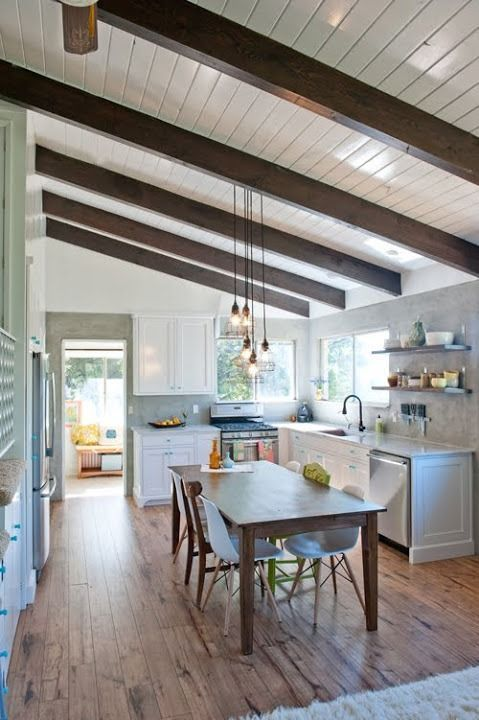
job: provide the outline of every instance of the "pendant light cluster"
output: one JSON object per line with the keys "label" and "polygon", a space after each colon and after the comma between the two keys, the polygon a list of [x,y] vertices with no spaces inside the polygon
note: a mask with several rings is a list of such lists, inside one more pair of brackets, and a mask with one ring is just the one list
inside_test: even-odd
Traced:
{"label": "pendant light cluster", "polygon": [[248,188],[243,188],[243,235],[244,257],[244,304],[240,311],[237,296],[238,258],[237,188],[234,186],[234,286],[234,298],[229,319],[225,329],[225,335],[229,337],[244,338],[240,355],[232,362],[237,366],[242,368],[250,378],[262,382],[263,373],[274,371],[275,367],[266,334],[265,272],[264,238],[263,219],[263,196],[260,194],[260,213],[262,268],[263,339],[258,356],[256,352],[255,335],[256,326],[253,293],[254,284],[253,235],[254,230],[253,213],[253,191]]}

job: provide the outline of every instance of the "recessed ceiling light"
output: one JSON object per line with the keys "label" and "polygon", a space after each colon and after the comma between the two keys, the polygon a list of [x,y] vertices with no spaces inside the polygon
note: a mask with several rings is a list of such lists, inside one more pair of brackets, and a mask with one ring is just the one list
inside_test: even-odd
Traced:
{"label": "recessed ceiling light", "polygon": [[392,257],[399,262],[405,264],[421,258],[419,254],[413,252],[407,249],[396,246],[389,242],[378,238],[371,237],[366,240],[364,244],[368,246],[380,254],[385,256]]}

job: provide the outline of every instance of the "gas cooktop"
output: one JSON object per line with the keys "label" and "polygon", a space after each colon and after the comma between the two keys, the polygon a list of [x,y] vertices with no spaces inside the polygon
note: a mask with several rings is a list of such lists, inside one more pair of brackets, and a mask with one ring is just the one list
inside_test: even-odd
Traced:
{"label": "gas cooktop", "polygon": [[277,430],[277,428],[263,422],[259,421],[227,422],[229,421],[223,422],[217,420],[211,424],[225,432],[259,431],[266,431]]}

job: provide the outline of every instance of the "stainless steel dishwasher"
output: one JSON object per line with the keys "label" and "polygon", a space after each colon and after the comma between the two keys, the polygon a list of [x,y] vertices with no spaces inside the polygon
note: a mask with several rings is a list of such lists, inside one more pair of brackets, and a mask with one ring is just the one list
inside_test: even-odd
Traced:
{"label": "stainless steel dishwasher", "polygon": [[372,451],[370,455],[370,486],[369,499],[387,508],[387,513],[378,513],[378,530],[379,534],[406,548],[410,547],[411,534],[410,509],[410,461],[406,458],[376,451]]}

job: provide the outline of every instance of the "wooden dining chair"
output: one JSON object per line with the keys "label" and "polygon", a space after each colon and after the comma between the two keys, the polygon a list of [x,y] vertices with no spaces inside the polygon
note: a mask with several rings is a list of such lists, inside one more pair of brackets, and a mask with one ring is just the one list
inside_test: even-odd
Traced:
{"label": "wooden dining chair", "polygon": [[[291,601],[299,582],[305,572],[312,570],[315,581],[314,625],[317,625],[319,609],[319,590],[329,578],[333,579],[334,592],[337,593],[336,573],[352,583],[356,594],[363,610],[365,613],[365,603],[360,591],[358,583],[346,554],[354,548],[357,543],[360,527],[328,530],[292,535],[284,543],[286,550],[296,556],[299,561],[297,573],[288,596],[288,601]],[[362,500],[364,499],[364,490],[358,485],[347,485],[342,488],[343,492],[353,495]],[[328,558],[331,566],[326,565],[330,571],[327,577],[321,583],[321,567],[325,562]],[[305,570],[304,566],[309,559],[309,567]]]}
{"label": "wooden dining chair", "polygon": [[181,519],[183,519],[184,526],[172,561],[175,562],[182,544],[187,538],[187,551],[184,583],[188,586],[191,576],[193,558],[198,557],[198,577],[197,584],[196,605],[200,608],[206,573],[213,571],[215,567],[206,567],[207,555],[213,552],[208,540],[206,528],[206,516],[203,508],[198,506],[197,496],[186,488],[180,476],[172,471],[173,480]]}

